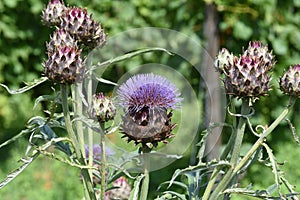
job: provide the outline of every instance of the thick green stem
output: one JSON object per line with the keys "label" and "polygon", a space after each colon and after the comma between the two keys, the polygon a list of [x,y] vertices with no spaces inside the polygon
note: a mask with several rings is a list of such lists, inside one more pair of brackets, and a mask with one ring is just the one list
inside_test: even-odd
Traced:
{"label": "thick green stem", "polygon": [[[82,83],[76,83],[75,86],[75,105],[74,110],[75,116],[79,117],[83,115],[82,101],[81,97],[82,89]],[[76,127],[78,139],[81,151],[82,153],[83,151],[83,157],[86,158],[85,151],[85,145],[84,138],[83,125],[82,121],[78,120],[76,122]]]}
{"label": "thick green stem", "polygon": [[251,148],[243,158],[234,169],[233,172],[235,173],[239,171],[246,163],[248,160],[262,144],[267,136],[272,133],[272,132],[278,125],[282,120],[284,120],[287,115],[291,109],[295,102],[295,98],[291,97],[287,106],[278,117],[270,126],[270,127],[263,132],[260,137]]}
{"label": "thick green stem", "polygon": [[[90,128],[89,127],[87,132],[88,136],[88,144],[89,154],[88,163],[89,167],[92,167],[94,162],[93,159],[93,149],[94,141],[93,143],[94,134],[92,129]],[[91,105],[92,103],[93,90],[92,83],[92,71],[91,73],[90,71],[89,76],[86,80],[87,81],[86,83],[87,97],[87,101],[88,105]],[[89,169],[90,177],[92,177],[93,176],[92,172],[93,173],[91,168]]]}
{"label": "thick green stem", "polygon": [[[231,164],[234,165],[237,161],[239,157],[241,147],[244,134],[244,132],[246,124],[246,120],[242,117],[241,117],[237,128],[235,134],[232,134],[226,147],[220,158],[222,160],[226,158],[228,154],[230,149],[234,149],[232,151]],[[215,182],[218,177],[219,172],[221,169],[221,167],[216,167],[213,172],[209,182],[207,186],[203,196],[202,199],[205,200],[209,199],[210,194],[214,186]],[[249,102],[247,101],[243,101],[241,112],[242,115],[248,114],[250,109],[249,106]],[[231,103],[231,109],[235,111],[235,107],[233,103]],[[236,120],[234,118],[233,123],[234,128],[236,124]]]}
{"label": "thick green stem", "polygon": [[[68,105],[68,100],[67,89],[66,85],[61,84],[61,92],[62,102],[63,112],[65,120],[65,123],[68,134],[74,145],[75,155],[76,153],[77,158],[81,164],[85,165],[85,161],[81,151],[80,145],[76,136],[73,130],[73,129],[70,117]],[[88,172],[87,169],[82,169],[81,172],[82,174],[84,187],[86,196],[86,200],[96,200],[95,196],[92,182]]]}
{"label": "thick green stem", "polygon": [[242,115],[239,120],[239,123],[236,131],[235,141],[233,147],[230,163],[233,165],[231,166],[235,166],[239,158],[240,154],[240,150],[242,143],[244,135],[244,133],[246,125],[246,120],[243,116],[249,114],[250,109],[248,100],[243,100],[241,110],[241,115]]}
{"label": "thick green stem", "polygon": [[218,176],[220,169],[220,167],[216,167],[213,172],[211,176],[207,186],[203,195],[202,200],[208,200],[211,192],[214,186],[216,180]]}
{"label": "thick green stem", "polygon": [[295,101],[295,99],[291,98],[288,105],[278,117],[271,125],[268,129],[263,132],[260,137],[247,153],[240,162],[239,161],[236,165],[232,165],[232,168],[229,169],[212,194],[210,198],[212,200],[216,200],[222,191],[226,188],[228,184],[232,179],[238,172],[247,162],[255,152],[262,144],[267,136],[275,129],[282,120],[286,117]]}
{"label": "thick green stem", "polygon": [[106,158],[105,141],[105,124],[104,122],[100,122],[101,134],[100,132],[101,136],[100,146],[101,150],[101,183],[101,200],[104,200],[105,196],[106,182]]}
{"label": "thick green stem", "polygon": [[143,153],[144,167],[144,177],[142,185],[141,192],[140,200],[147,200],[148,193],[149,187],[150,176],[149,175],[149,157],[148,159],[149,155],[147,153]]}

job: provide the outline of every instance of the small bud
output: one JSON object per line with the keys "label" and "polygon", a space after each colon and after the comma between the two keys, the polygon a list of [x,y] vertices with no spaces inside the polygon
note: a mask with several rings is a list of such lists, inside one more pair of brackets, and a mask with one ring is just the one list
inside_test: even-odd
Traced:
{"label": "small bud", "polygon": [[90,116],[94,118],[96,117],[99,122],[106,122],[110,120],[114,119],[114,118],[116,114],[116,109],[110,98],[104,96],[103,93],[101,93],[93,95],[92,104],[91,108],[89,112]]}
{"label": "small bud", "polygon": [[296,64],[298,65],[290,66],[289,70],[282,75],[283,76],[279,78],[280,89],[284,94],[291,96],[298,97],[299,99],[300,95],[300,64]]}

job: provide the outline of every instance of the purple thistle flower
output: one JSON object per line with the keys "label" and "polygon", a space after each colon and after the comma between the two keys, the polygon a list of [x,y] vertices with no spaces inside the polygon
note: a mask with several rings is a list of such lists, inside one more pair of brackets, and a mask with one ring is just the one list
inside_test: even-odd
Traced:
{"label": "purple thistle flower", "polygon": [[142,74],[134,76],[129,79],[123,84],[120,87],[118,91],[118,97],[121,107],[127,107],[136,111],[138,111],[145,107],[149,107],[151,109],[159,107],[161,108],[170,109],[168,108],[174,109],[178,108],[178,103],[183,99],[179,98],[180,94],[176,86],[164,77],[158,75],[150,74]]}
{"label": "purple thistle flower", "polygon": [[[179,108],[181,99],[180,97],[180,93],[176,86],[164,77],[158,75],[150,74],[142,74],[134,76],[121,85],[117,92],[118,96],[117,97],[120,106],[124,108],[125,114],[122,118],[121,130],[124,135],[123,137],[127,137],[129,142],[134,141],[136,145],[141,143],[143,147],[150,149],[157,146],[159,141],[166,143],[168,138],[172,137],[171,131],[175,128],[176,124],[171,124],[172,112],[173,109]],[[169,114],[167,110],[171,110]]]}

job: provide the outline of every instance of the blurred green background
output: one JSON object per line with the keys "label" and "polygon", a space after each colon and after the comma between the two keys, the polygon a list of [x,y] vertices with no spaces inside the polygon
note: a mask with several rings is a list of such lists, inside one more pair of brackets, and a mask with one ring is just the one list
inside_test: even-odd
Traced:
{"label": "blurred green background", "polygon": [[[278,77],[289,65],[300,63],[300,0],[247,0],[216,0],[215,2],[218,13],[219,21],[218,25],[220,41],[220,47],[225,47],[237,54],[242,53],[242,46],[247,47],[249,40],[260,40],[270,48],[276,56],[277,62],[273,73],[274,77],[272,81],[273,88],[269,96],[263,98],[255,104],[256,114],[253,124],[270,124],[276,117],[287,102],[287,97],[283,96],[278,88]],[[42,68],[41,64],[46,57],[45,52],[45,41],[49,40],[50,29],[42,25],[40,16],[44,5],[48,1],[30,0],[0,0],[0,82],[5,84],[14,89],[18,88],[30,81],[41,76]],[[93,17],[100,22],[109,36],[134,28],[143,27],[159,27],[179,31],[204,43],[203,29],[205,17],[206,2],[193,0],[100,0],[69,0],[67,4],[80,6],[88,8],[89,13],[93,13]],[[78,171],[75,167],[69,170],[66,165],[44,158],[39,158],[21,175],[4,189],[0,190],[0,199],[67,199],[81,199],[82,194]],[[40,95],[52,92],[50,83],[45,83],[24,94],[10,96],[4,89],[0,87],[0,143],[17,134],[24,126],[30,117],[36,115],[43,115],[42,111],[48,105],[43,105],[33,110],[34,100]],[[287,123],[282,123],[267,141],[272,148],[280,163],[289,160],[282,167],[291,183],[297,186],[298,191],[300,191],[300,168],[298,167],[300,150],[290,133]],[[0,178],[3,179],[7,173],[15,168],[16,162],[23,155],[26,148],[26,137],[0,150]],[[268,170],[262,170],[260,164],[255,163],[242,182],[242,187],[253,182],[256,189],[263,189],[269,186],[273,180],[272,173]],[[151,174],[151,190],[150,199],[157,195],[156,190],[159,183],[170,179],[175,169],[188,166],[189,160],[188,156],[174,163],[166,169]],[[199,78],[196,72],[181,60],[174,60],[170,61],[176,69],[186,77],[197,92],[199,85]],[[113,72],[107,72],[106,76],[113,81],[129,69],[132,63],[126,61]],[[300,106],[298,102],[290,118],[299,132],[300,129]],[[160,56],[155,54],[151,57],[143,56],[134,59],[135,64],[153,61],[160,62]],[[256,139],[248,134],[245,140],[250,143]]]}

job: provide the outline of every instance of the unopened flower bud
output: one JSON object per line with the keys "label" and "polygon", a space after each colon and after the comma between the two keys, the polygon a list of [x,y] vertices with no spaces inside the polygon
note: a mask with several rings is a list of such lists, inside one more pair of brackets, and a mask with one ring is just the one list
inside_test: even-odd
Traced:
{"label": "unopened flower bud", "polygon": [[262,45],[262,43],[257,41],[258,42],[249,42],[249,45],[247,49],[243,54],[238,57],[236,57],[231,54],[226,50],[223,49],[218,55],[215,62],[218,68],[225,77],[223,80],[226,93],[241,98],[253,98],[266,95],[270,89],[270,83],[271,77],[270,72],[275,64],[274,57],[270,51],[269,53],[267,46]]}
{"label": "unopened flower bud", "polygon": [[289,70],[285,72],[279,80],[280,88],[283,93],[287,95],[296,97],[300,97],[300,64],[296,64],[298,65],[290,66]]}
{"label": "unopened flower bud", "polygon": [[48,56],[48,60],[44,62],[44,74],[51,80],[55,83],[64,84],[72,84],[79,81],[82,81],[85,71],[84,65],[80,55],[81,55],[81,50],[80,50],[75,46],[73,47],[63,46],[58,48],[53,52],[49,52]]}
{"label": "unopened flower bud", "polygon": [[42,14],[42,22],[46,25],[50,27],[56,26],[60,25],[61,21],[61,17],[64,13],[66,9],[66,7],[63,1],[59,0],[50,0],[46,7],[43,9]]}
{"label": "unopened flower bud", "polygon": [[79,44],[83,44],[85,46],[92,48],[104,45],[106,41],[106,35],[100,24],[94,20],[93,21],[92,15],[88,15],[87,10],[82,8],[76,7],[71,7],[73,8],[68,8],[65,13],[62,17],[62,21],[60,27],[64,28],[67,31],[72,35]]}
{"label": "unopened flower bud", "polygon": [[90,109],[90,113],[91,117],[96,117],[99,122],[106,122],[110,120],[114,119],[114,118],[116,114],[116,109],[110,98],[104,96],[103,93],[101,93],[93,95],[92,104],[91,108]]}

